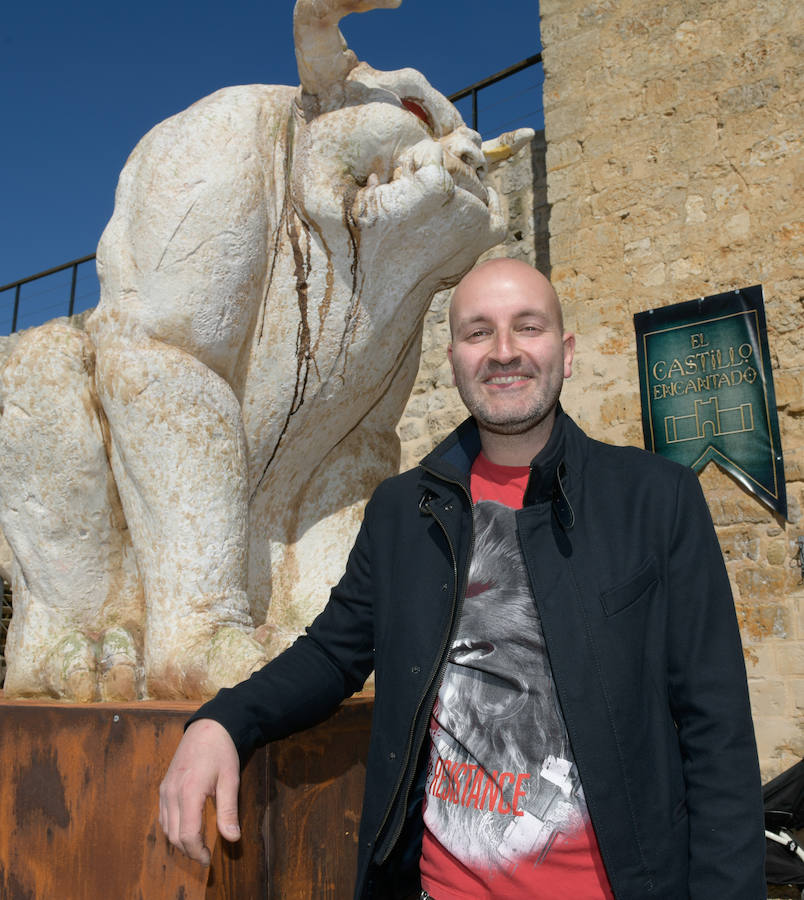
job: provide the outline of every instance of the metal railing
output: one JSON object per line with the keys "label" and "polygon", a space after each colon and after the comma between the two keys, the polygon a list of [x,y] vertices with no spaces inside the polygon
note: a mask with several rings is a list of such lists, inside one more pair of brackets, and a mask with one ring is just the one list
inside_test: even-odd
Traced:
{"label": "metal railing", "polygon": [[480,91],[498,83],[524,70],[542,62],[542,54],[538,53],[517,63],[447,97],[453,104],[471,95],[472,101],[472,111],[471,120],[473,130],[479,131],[478,96]]}
{"label": "metal railing", "polygon": [[[91,254],[7,284],[0,287],[0,297],[7,291],[14,291],[10,333],[14,333],[17,329],[19,322],[21,295],[22,287],[53,275],[70,270],[70,287],[66,315],[71,316],[75,312],[76,292],[79,266],[95,259],[95,254]],[[57,308],[63,309],[63,305],[59,303]]]}
{"label": "metal railing", "polygon": [[[76,292],[79,267],[95,259],[95,254],[91,254],[5,285],[0,286],[0,305],[6,292],[14,291],[10,327],[10,333],[16,332],[20,323],[20,310],[22,287],[71,269],[71,280],[66,315],[71,316],[75,310],[77,296]],[[471,122],[473,130],[479,130],[479,120],[478,99],[481,92],[525,70],[542,62],[542,53],[538,53],[467,87],[449,96],[449,100],[456,104],[471,96]],[[48,319],[66,313],[62,312],[52,313],[54,309],[64,310],[63,302],[56,305],[46,306],[43,312],[52,314],[41,316],[25,326],[40,324]],[[519,114],[515,120],[503,123],[498,130],[506,130],[507,126],[514,125],[532,115],[542,115],[537,109],[531,113]],[[93,271],[92,304],[97,301],[97,290]],[[519,96],[498,99],[495,105],[499,106],[507,100],[518,99]],[[525,91],[532,91],[540,87],[540,83],[526,86]],[[0,334],[6,333],[4,324],[0,319]]]}

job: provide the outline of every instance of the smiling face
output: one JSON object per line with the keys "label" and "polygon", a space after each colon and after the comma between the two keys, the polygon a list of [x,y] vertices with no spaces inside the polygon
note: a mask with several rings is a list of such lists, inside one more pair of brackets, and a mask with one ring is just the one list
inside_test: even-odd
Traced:
{"label": "smiling face", "polygon": [[516,260],[498,259],[486,262],[464,278],[454,292],[450,314],[452,342],[448,350],[454,381],[464,404],[478,423],[484,448],[488,455],[487,441],[493,436],[525,436],[530,458],[544,445],[551,430],[563,381],[570,376],[574,351],[574,336],[564,332],[560,307],[555,292],[547,279],[527,264]]}

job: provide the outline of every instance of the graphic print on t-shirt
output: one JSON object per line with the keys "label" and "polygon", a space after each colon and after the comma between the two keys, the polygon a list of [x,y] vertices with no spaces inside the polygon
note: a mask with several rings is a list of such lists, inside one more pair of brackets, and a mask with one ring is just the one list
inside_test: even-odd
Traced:
{"label": "graphic print on t-shirt", "polygon": [[557,699],[541,626],[518,545],[514,510],[493,501],[475,504],[475,542],[468,586],[460,620],[431,722],[432,743],[424,816],[426,827],[447,852],[490,887],[498,876],[509,878],[516,869],[516,882],[527,885],[530,872],[547,862],[550,852],[590,829],[586,805]]}

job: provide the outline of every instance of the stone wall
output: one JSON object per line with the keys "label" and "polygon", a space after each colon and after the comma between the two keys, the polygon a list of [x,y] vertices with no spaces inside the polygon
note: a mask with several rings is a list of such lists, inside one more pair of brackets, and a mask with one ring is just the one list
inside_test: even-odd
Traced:
{"label": "stone wall", "polygon": [[796,538],[804,533],[804,310],[802,306],[801,213],[795,191],[800,182],[802,6],[778,0],[671,0],[661,5],[641,0],[540,0],[544,49],[546,161],[552,279],[565,306],[567,325],[578,334],[576,374],[565,389],[564,402],[590,434],[610,442],[643,445],[632,317],[635,312],[758,283],[763,284],[785,464],[790,521],[786,524],[711,463],[700,475],[725,555],[743,635],[760,755],[765,775],[774,775],[804,754],[804,589],[796,559]]}

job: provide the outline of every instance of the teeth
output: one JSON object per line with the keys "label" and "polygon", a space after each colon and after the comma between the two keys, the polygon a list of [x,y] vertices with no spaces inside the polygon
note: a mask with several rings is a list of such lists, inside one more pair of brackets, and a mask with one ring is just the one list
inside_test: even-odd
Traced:
{"label": "teeth", "polygon": [[529,378],[529,376],[521,375],[513,375],[509,376],[498,376],[486,379],[486,383],[495,384],[501,384],[512,383]]}

